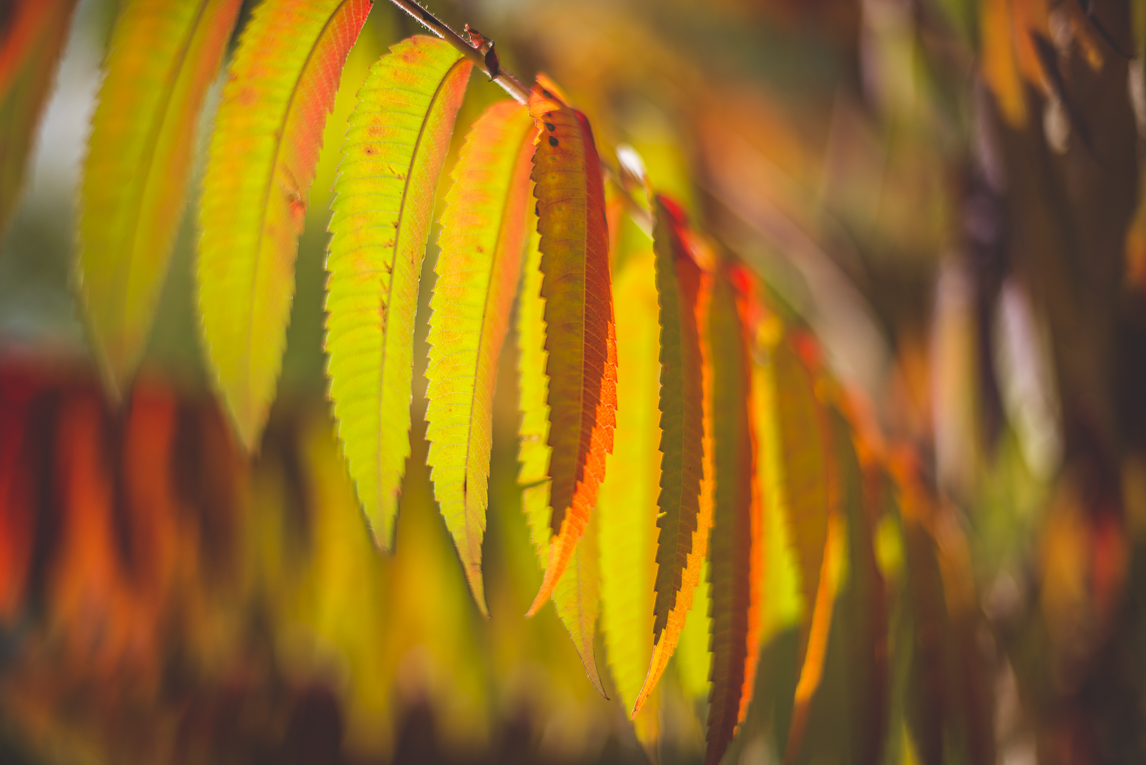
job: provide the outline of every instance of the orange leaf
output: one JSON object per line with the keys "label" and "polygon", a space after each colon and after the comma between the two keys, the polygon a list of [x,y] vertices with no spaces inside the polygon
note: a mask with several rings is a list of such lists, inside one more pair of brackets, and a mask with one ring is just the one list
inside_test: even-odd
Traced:
{"label": "orange leaf", "polygon": [[655,214],[654,245],[660,326],[661,391],[660,396],[662,452],[658,526],[657,568],[654,608],[654,649],[649,671],[633,711],[634,716],[657,682],[673,652],[688,615],[706,554],[712,517],[711,370],[707,364],[699,330],[707,313],[710,288],[708,277],[697,264],[685,243],[687,230],[683,212],[676,204],[659,195],[654,201]]}
{"label": "orange leaf", "polygon": [[599,486],[604,477],[606,456],[612,451],[616,404],[616,350],[603,183],[591,129],[584,115],[559,101],[543,78],[530,95],[530,112],[539,129],[533,174],[541,240],[542,294],[545,300],[547,367],[550,426],[548,442],[552,450],[549,467],[552,540],[544,580],[528,614],[533,615],[549,597],[565,569],[597,499]]}
{"label": "orange leaf", "polygon": [[713,483],[714,509],[709,551],[709,579],[711,590],[711,663],[706,763],[719,763],[746,712],[753,690],[759,623],[760,586],[753,562],[758,558],[760,537],[760,499],[754,478],[755,446],[752,429],[751,381],[749,347],[739,297],[725,276],[715,278],[707,328],[713,378]]}

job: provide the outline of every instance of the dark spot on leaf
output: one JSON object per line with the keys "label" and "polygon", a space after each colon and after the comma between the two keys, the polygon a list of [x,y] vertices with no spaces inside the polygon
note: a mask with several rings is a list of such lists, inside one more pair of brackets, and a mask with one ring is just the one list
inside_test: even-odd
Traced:
{"label": "dark spot on leaf", "polygon": [[555,129],[555,125],[547,122],[548,123],[544,123],[546,128],[552,133]]}
{"label": "dark spot on leaf", "polygon": [[535,204],[535,215],[539,216],[539,202],[538,202],[536,203]]}
{"label": "dark spot on leaf", "polygon": [[375,152],[375,148],[369,145],[365,147],[365,154],[369,155],[373,155]]}
{"label": "dark spot on leaf", "polygon": [[553,147],[557,147],[559,144],[559,140],[552,136],[550,136],[548,140],[550,145]]}

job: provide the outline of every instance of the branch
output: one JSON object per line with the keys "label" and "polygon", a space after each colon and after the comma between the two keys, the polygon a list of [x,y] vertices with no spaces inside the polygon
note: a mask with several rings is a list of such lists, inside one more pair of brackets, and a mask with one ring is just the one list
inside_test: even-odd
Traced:
{"label": "branch", "polygon": [[[495,66],[492,71],[487,62],[487,52],[480,49],[464,39],[414,0],[391,0],[393,4],[404,10],[429,30],[443,39],[468,58],[475,66],[503,88],[510,96],[523,105],[528,105],[529,89],[510,73]],[[488,48],[492,52],[492,42]]]}
{"label": "branch", "polygon": [[[415,0],[390,0],[393,4],[405,11],[429,30],[449,43],[464,55],[478,68],[504,89],[510,96],[523,105],[528,105],[529,89],[512,74],[500,68],[493,50],[493,41],[485,38],[467,26],[467,33],[478,45],[464,39],[422,6]],[[648,209],[635,199],[629,190],[620,182],[618,173],[602,160],[602,172],[615,182],[622,195],[630,214],[641,229],[651,237],[653,222]]]}

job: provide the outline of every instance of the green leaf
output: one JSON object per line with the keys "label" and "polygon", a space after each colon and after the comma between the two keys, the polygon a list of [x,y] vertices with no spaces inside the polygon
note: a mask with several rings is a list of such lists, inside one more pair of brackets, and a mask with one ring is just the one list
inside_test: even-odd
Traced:
{"label": "green leaf", "polygon": [[[618,367],[626,371],[618,379],[617,438],[606,479],[602,484],[593,522],[599,524],[602,628],[608,663],[624,708],[632,709],[644,681],[651,657],[656,544],[657,490],[660,468],[657,392],[659,387],[657,301],[653,252],[647,249],[616,258],[625,264],[615,283],[615,301],[625,309],[617,312],[617,341]],[[647,749],[653,748],[659,735],[658,704],[650,697],[634,720],[638,738]]]}
{"label": "green leaf", "polygon": [[34,133],[53,81],[77,0],[17,0],[9,5],[0,38],[0,234],[4,231],[16,204],[31,151]]}
{"label": "green leaf", "polygon": [[202,232],[197,279],[202,328],[209,365],[242,442],[249,451],[257,446],[273,396],[281,364],[294,287],[294,264],[327,116],[331,110],[344,64],[371,7],[371,0],[269,0],[258,6],[244,32],[228,74],[209,151],[200,216]]}
{"label": "green leaf", "polygon": [[79,234],[82,292],[97,351],[112,390],[118,393],[127,387],[145,345],[183,211],[192,161],[198,115],[208,88],[217,74],[241,4],[240,0],[135,0],[125,6],[114,31],[83,172]]}
{"label": "green leaf", "polygon": [[392,548],[400,485],[409,452],[410,405],[412,396],[413,334],[421,267],[425,253],[437,185],[472,65],[450,46],[434,37],[416,36],[399,43],[373,67],[363,87],[347,133],[330,226],[332,234],[328,259],[327,331],[328,373],[340,440],[359,497],[379,545]]}
{"label": "green leaf", "polygon": [[452,171],[441,220],[440,251],[435,268],[437,279],[431,301],[427,403],[428,462],[431,468],[436,500],[459,552],[470,587],[480,610],[487,616],[481,568],[482,541],[485,533],[492,426],[492,405],[498,362],[521,269],[522,254],[529,237],[530,172],[532,165],[534,124],[527,111],[514,101],[495,103],[473,124]]}

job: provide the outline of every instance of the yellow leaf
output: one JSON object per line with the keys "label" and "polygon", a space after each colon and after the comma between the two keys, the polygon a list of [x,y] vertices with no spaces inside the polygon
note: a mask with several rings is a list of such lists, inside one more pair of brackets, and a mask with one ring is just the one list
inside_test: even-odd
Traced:
{"label": "yellow leaf", "polygon": [[408,455],[413,361],[413,332],[421,267],[428,237],[436,186],[472,65],[450,46],[434,37],[416,36],[397,44],[372,69],[363,87],[347,133],[330,228],[332,235],[328,260],[327,330],[328,374],[340,439],[359,498],[379,544],[388,550],[392,547],[400,484]]}
{"label": "yellow leaf", "polygon": [[103,364],[110,388],[118,393],[127,387],[145,345],[183,211],[194,149],[197,120],[206,92],[217,74],[241,4],[240,0],[135,0],[124,7],[114,32],[83,171],[79,232],[82,293],[95,342],[96,354]]}
{"label": "yellow leaf", "polygon": [[485,530],[492,431],[492,405],[498,362],[521,269],[522,254],[529,237],[529,204],[534,125],[527,111],[515,102],[505,101],[492,105],[473,125],[455,164],[441,219],[440,252],[435,269],[438,277],[431,302],[427,399],[427,435],[435,496],[459,553],[471,589],[482,615],[487,615],[482,577],[481,548]]}
{"label": "yellow leaf", "polygon": [[326,119],[332,106],[343,66],[371,7],[370,0],[269,0],[258,6],[244,32],[228,74],[209,151],[200,216],[201,230],[197,283],[203,335],[209,364],[242,442],[249,451],[257,446],[272,399],[279,371],[294,288],[294,263]]}

